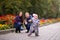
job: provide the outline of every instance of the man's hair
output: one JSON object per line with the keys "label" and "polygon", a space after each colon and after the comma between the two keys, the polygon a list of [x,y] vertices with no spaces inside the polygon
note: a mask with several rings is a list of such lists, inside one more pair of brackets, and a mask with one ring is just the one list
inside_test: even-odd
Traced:
{"label": "man's hair", "polygon": [[25,15],[27,14],[30,15],[29,12],[26,12]]}
{"label": "man's hair", "polygon": [[25,12],[28,13],[30,12]]}

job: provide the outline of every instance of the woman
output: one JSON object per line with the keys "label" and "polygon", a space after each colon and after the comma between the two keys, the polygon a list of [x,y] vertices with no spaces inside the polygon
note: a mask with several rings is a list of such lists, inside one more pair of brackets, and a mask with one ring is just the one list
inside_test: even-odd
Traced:
{"label": "woman", "polygon": [[14,26],[16,28],[15,30],[16,34],[19,30],[19,34],[21,31],[20,30],[23,22],[22,13],[23,12],[18,12],[20,13],[16,16]]}

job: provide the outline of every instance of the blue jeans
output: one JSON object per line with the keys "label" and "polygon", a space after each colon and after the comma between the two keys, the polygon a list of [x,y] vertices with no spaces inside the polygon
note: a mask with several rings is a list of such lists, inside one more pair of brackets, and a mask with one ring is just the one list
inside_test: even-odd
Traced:
{"label": "blue jeans", "polygon": [[29,32],[31,24],[32,23],[27,23],[29,24],[25,24],[27,31]]}
{"label": "blue jeans", "polygon": [[14,23],[14,27],[16,30],[15,29],[16,34],[19,30],[20,33],[21,27],[22,25],[20,23],[20,25],[16,23]]}

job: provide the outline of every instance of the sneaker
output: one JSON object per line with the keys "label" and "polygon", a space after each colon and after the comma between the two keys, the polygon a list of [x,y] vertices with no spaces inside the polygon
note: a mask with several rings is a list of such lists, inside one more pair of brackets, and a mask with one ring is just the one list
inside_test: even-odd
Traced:
{"label": "sneaker", "polygon": [[38,36],[40,35],[36,35],[34,36]]}
{"label": "sneaker", "polygon": [[29,31],[25,32],[28,33],[29,33]]}
{"label": "sneaker", "polygon": [[30,36],[30,35],[31,34],[27,35]]}
{"label": "sneaker", "polygon": [[20,31],[19,33],[21,33]]}
{"label": "sneaker", "polygon": [[34,33],[36,31],[31,32]]}
{"label": "sneaker", "polygon": [[29,37],[31,34],[28,34]]}

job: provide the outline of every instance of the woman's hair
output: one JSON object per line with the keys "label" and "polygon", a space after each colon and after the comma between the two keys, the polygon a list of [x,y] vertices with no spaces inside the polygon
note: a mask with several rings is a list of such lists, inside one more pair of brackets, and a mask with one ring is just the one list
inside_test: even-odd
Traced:
{"label": "woman's hair", "polygon": [[17,15],[19,15],[20,12],[23,12],[21,11],[20,11],[16,13],[18,14]]}

